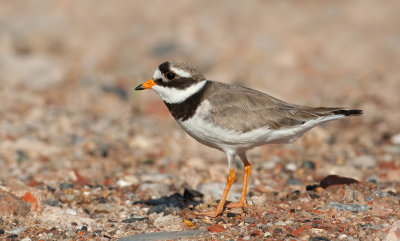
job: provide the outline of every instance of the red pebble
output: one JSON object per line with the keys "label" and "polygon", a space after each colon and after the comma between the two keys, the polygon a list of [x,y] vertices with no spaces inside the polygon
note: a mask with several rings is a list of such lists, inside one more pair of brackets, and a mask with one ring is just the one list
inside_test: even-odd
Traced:
{"label": "red pebble", "polygon": [[226,230],[222,225],[216,224],[216,225],[208,227],[208,230],[211,232],[215,233],[224,232]]}

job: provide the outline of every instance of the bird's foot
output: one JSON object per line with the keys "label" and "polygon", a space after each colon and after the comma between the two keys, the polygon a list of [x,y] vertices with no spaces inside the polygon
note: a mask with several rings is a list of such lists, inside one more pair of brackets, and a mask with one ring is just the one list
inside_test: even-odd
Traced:
{"label": "bird's foot", "polygon": [[231,203],[227,204],[226,207],[227,208],[240,208],[247,209],[248,206],[246,202],[244,201],[238,201],[240,202]]}

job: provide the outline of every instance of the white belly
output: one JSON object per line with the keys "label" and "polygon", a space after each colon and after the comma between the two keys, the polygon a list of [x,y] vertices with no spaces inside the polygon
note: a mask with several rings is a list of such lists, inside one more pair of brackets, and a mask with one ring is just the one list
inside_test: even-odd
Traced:
{"label": "white belly", "polygon": [[191,136],[195,139],[204,144],[227,152],[228,151],[238,152],[247,150],[257,146],[269,143],[289,143],[296,140],[308,130],[317,125],[323,122],[344,117],[339,115],[320,118],[313,120],[311,120],[299,126],[277,130],[264,127],[245,132],[241,132],[233,130],[229,130],[215,125],[209,118],[210,103],[206,100],[199,106],[194,116],[185,121],[178,121],[181,127]]}

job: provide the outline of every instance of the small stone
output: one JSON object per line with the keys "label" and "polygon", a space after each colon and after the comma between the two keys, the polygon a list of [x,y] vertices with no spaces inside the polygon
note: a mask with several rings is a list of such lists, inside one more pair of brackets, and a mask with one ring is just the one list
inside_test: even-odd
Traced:
{"label": "small stone", "polygon": [[306,191],[316,191],[316,188],[320,186],[316,184],[313,185],[307,185],[306,187]]}
{"label": "small stone", "polygon": [[4,192],[0,190],[0,212],[2,215],[7,214],[11,214],[17,216],[25,216],[30,212],[30,208],[27,202],[26,202],[19,197],[7,192]]}
{"label": "small stone", "polygon": [[75,215],[73,216],[77,215],[77,211],[73,209],[67,209],[66,208],[65,213],[71,215]]}
{"label": "small stone", "polygon": [[147,219],[144,217],[131,217],[133,218],[129,218],[122,221],[124,223],[132,223],[137,221],[141,221]]}
{"label": "small stone", "polygon": [[59,198],[60,201],[64,203],[69,203],[73,202],[76,198],[76,195],[74,194],[72,189],[66,189],[64,190],[69,192],[62,193]]}
{"label": "small stone", "polygon": [[29,160],[30,159],[28,154],[25,151],[21,150],[16,150],[15,157],[18,163],[18,164],[22,164],[21,163]]}
{"label": "small stone", "polygon": [[100,197],[98,201],[100,203],[107,203],[107,199],[104,197]]}
{"label": "small stone", "polygon": [[194,225],[194,223],[189,220],[184,220],[184,224],[188,227],[193,227]]}
{"label": "small stone", "polygon": [[365,200],[368,202],[372,201],[375,199],[371,196],[367,196]]}
{"label": "small stone", "polygon": [[138,187],[137,192],[145,192],[150,195],[151,198],[154,199],[160,198],[163,196],[168,196],[166,195],[170,194],[170,186],[166,184],[160,183],[143,183]]}
{"label": "small stone", "polygon": [[74,188],[74,184],[68,183],[61,183],[60,186],[60,190],[73,189]]}
{"label": "small stone", "polygon": [[24,232],[25,231],[25,227],[21,226],[17,227],[16,227],[6,232],[7,233],[12,234],[16,234],[17,236],[20,232]]}
{"label": "small stone", "polygon": [[9,239],[13,239],[18,238],[18,235],[16,234],[12,234],[6,237]]}
{"label": "small stone", "polygon": [[183,229],[183,219],[180,217],[178,216],[168,215],[166,216],[158,217],[155,219],[153,224],[155,227],[165,231],[179,231]]}
{"label": "small stone", "polygon": [[364,212],[369,210],[369,208],[367,205],[357,204],[345,204],[331,201],[327,206],[327,209],[331,209],[342,210],[350,211],[358,213],[359,212]]}
{"label": "small stone", "polygon": [[259,208],[264,206],[265,202],[266,204],[266,199],[268,199],[264,196],[253,196],[252,195],[251,200],[254,206],[259,207]]}
{"label": "small stone", "polygon": [[354,183],[358,183],[358,181],[352,178],[343,177],[335,175],[329,175],[320,181],[320,186],[325,189],[330,186],[335,185],[341,185],[345,184],[346,185]]}
{"label": "small stone", "polygon": [[321,236],[312,236],[314,237],[309,237],[308,241],[331,241],[329,239]]}
{"label": "small stone", "polygon": [[302,185],[302,181],[297,179],[296,179],[291,178],[287,180],[287,184],[290,185]]}
{"label": "small stone", "polygon": [[285,226],[286,224],[286,223],[280,220],[276,222],[275,225],[281,226]]}
{"label": "small stone", "polygon": [[251,224],[255,223],[255,219],[251,217],[246,217],[244,221],[246,223],[250,223]]}
{"label": "small stone", "polygon": [[140,183],[139,179],[135,176],[125,176],[125,177],[117,181],[117,184],[118,186],[123,188],[126,187],[139,185]]}
{"label": "small stone", "polygon": [[229,212],[227,213],[227,217],[234,217],[232,218],[236,217],[237,214]]}
{"label": "small stone", "polygon": [[53,192],[57,190],[53,187],[48,185],[46,187],[48,191]]}
{"label": "small stone", "polygon": [[242,214],[243,213],[243,209],[241,208],[232,208],[230,211],[230,212],[235,214],[238,215]]}
{"label": "small stone", "polygon": [[174,240],[178,239],[185,240],[197,240],[196,237],[207,234],[209,232],[205,230],[187,230],[185,231],[161,232],[151,232],[136,234],[131,236],[120,238],[119,237],[118,241],[124,241],[143,240]]}
{"label": "small stone", "polygon": [[391,140],[392,143],[396,145],[400,145],[400,133],[393,135],[390,140]]}
{"label": "small stone", "polygon": [[207,228],[210,232],[214,233],[218,233],[223,232],[226,230],[222,225],[216,224]]}
{"label": "small stone", "polygon": [[376,159],[369,155],[365,155],[356,158],[350,161],[355,167],[360,168],[366,170],[364,169],[374,168],[372,167],[376,166]]}
{"label": "small stone", "polygon": [[344,194],[343,199],[347,202],[352,202],[354,199],[354,191],[347,188],[344,190]]}
{"label": "small stone", "polygon": [[48,199],[44,201],[44,203],[50,206],[61,206],[61,202],[57,199]]}
{"label": "small stone", "polygon": [[161,205],[157,205],[153,206],[148,210],[147,215],[154,213],[161,213],[165,211],[163,210],[165,210],[167,206],[164,204],[159,204]]}
{"label": "small stone", "polygon": [[158,174],[150,174],[142,175],[141,178],[142,182],[153,183],[160,183],[169,185],[172,184],[172,179],[171,175],[167,174],[162,174],[156,173]]}
{"label": "small stone", "polygon": [[285,168],[288,172],[289,171],[293,172],[297,170],[297,165],[295,163],[291,162],[287,164],[286,163]]}
{"label": "small stone", "polygon": [[396,241],[400,240],[400,221],[396,221],[398,222],[393,223],[388,233],[387,234],[385,241]]}
{"label": "small stone", "polygon": [[0,229],[0,235],[4,234],[5,233],[3,229]]}
{"label": "small stone", "polygon": [[310,160],[304,160],[301,164],[301,168],[311,170],[315,170],[316,166],[315,163]]}

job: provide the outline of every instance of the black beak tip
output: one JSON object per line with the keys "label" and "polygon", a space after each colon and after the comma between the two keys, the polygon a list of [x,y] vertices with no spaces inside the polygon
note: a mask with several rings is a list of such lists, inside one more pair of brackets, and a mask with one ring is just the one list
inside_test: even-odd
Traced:
{"label": "black beak tip", "polygon": [[144,90],[144,86],[143,88],[142,84],[138,85],[135,89],[136,90]]}

